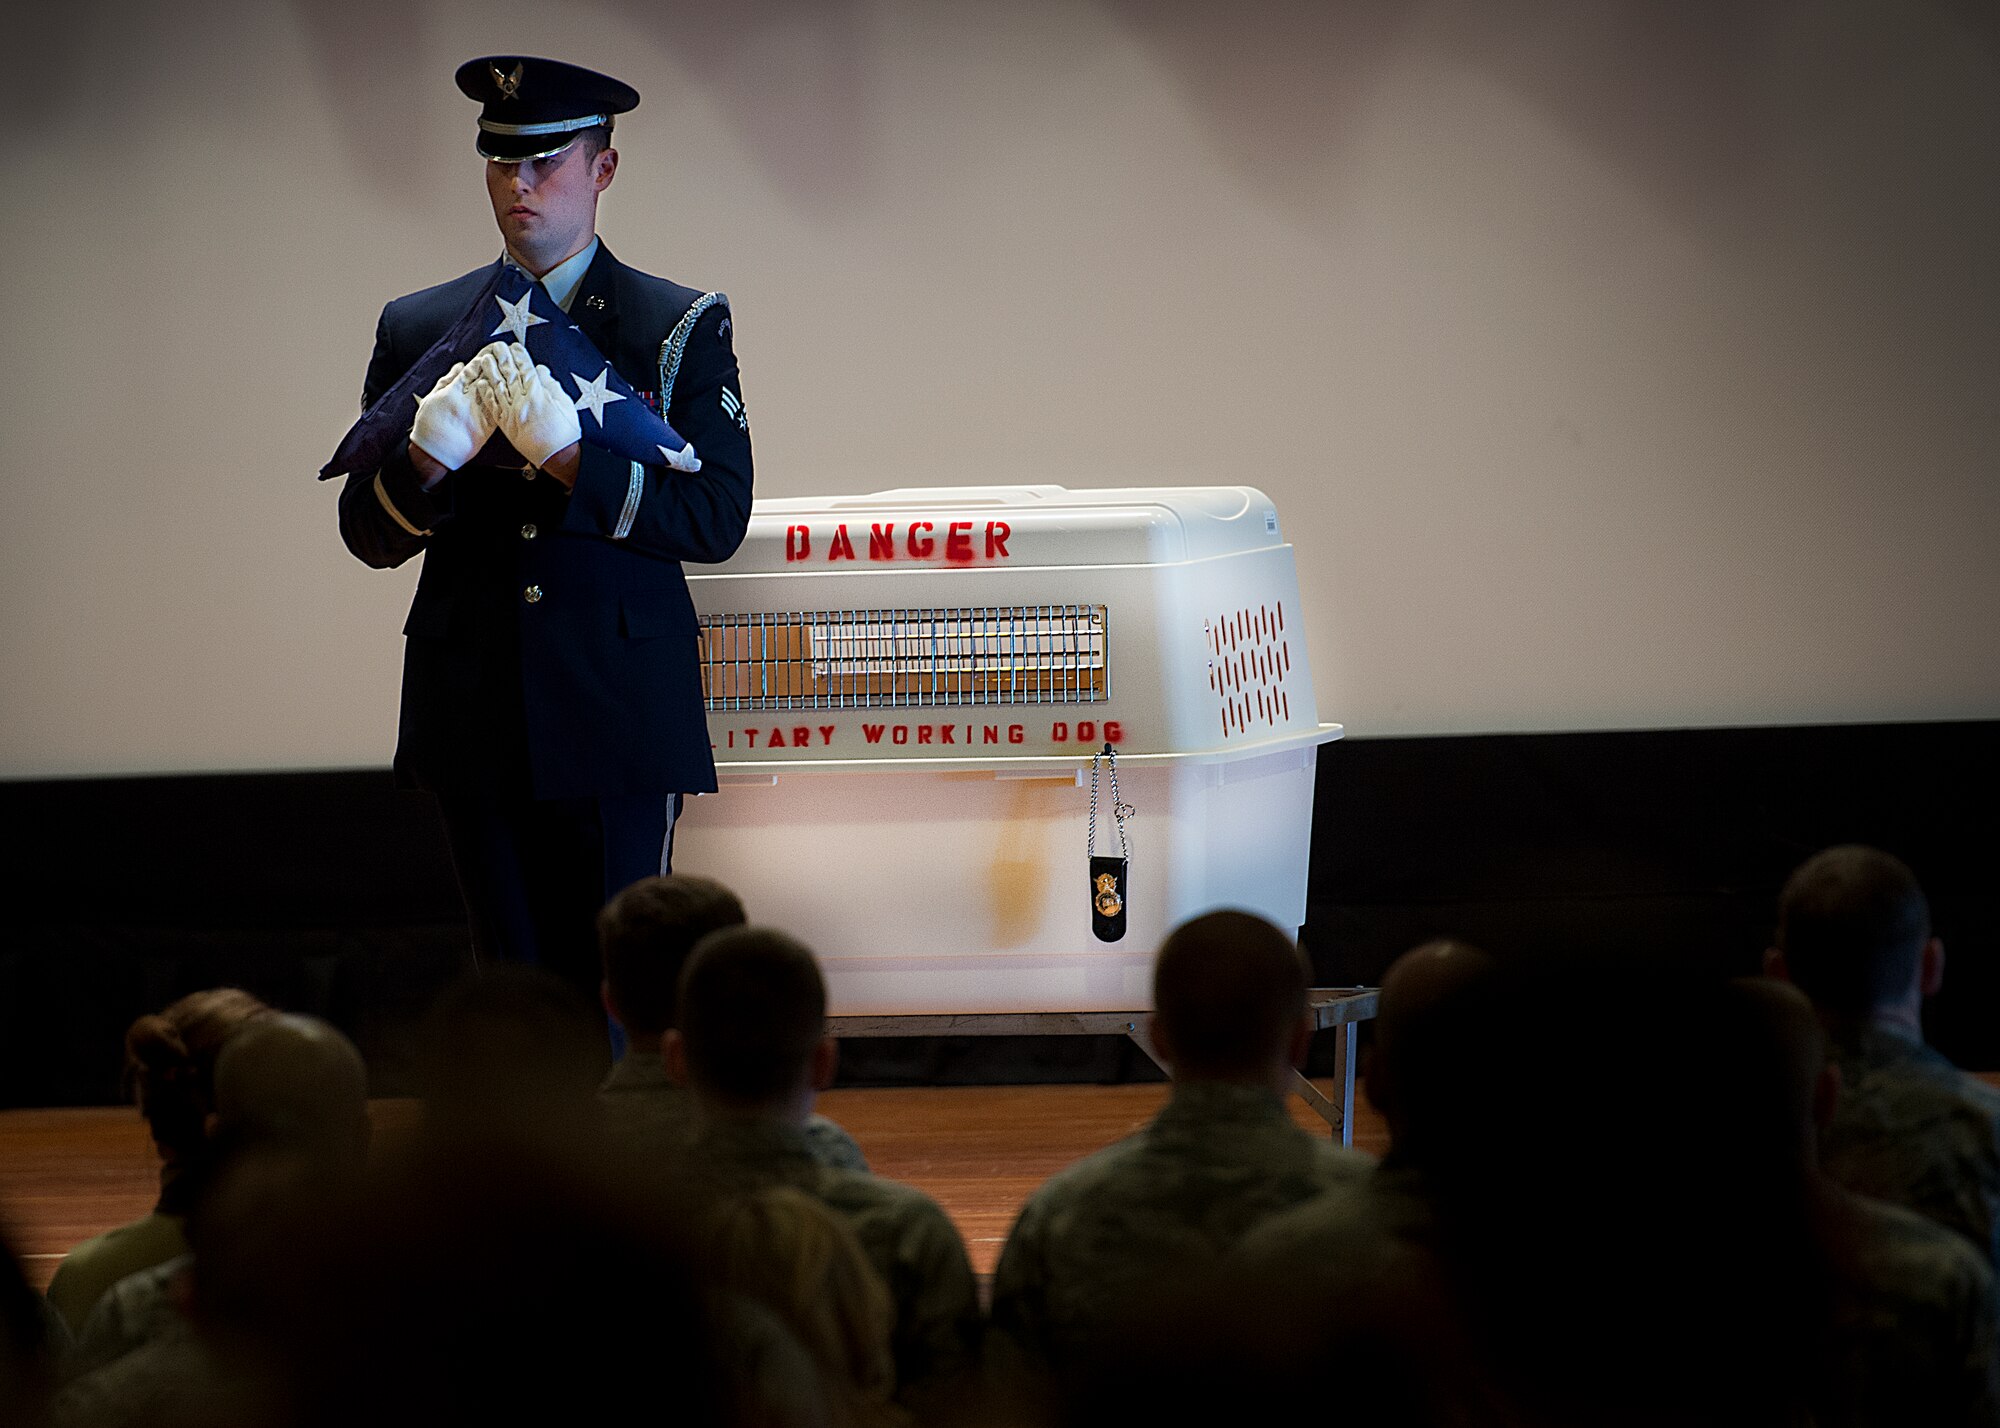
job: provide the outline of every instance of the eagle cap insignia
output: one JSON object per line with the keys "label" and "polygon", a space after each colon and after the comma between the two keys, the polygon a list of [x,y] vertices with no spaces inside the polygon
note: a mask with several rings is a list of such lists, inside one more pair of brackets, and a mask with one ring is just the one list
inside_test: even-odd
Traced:
{"label": "eagle cap insignia", "polygon": [[524,64],[518,61],[510,74],[504,73],[497,64],[490,65],[491,74],[503,100],[512,100],[517,98],[524,71]]}
{"label": "eagle cap insignia", "polygon": [[1116,917],[1122,910],[1122,900],[1117,889],[1117,880],[1114,874],[1107,872],[1096,875],[1094,905],[1100,915],[1107,918]]}

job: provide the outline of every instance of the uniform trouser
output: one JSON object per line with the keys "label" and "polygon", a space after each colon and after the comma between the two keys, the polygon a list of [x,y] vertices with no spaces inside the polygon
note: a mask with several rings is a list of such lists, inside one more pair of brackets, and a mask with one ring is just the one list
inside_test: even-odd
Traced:
{"label": "uniform trouser", "polygon": [[441,795],[439,801],[454,866],[468,912],[475,955],[480,966],[509,962],[540,966],[573,984],[595,1005],[602,975],[594,922],[598,911],[614,894],[642,878],[668,872],[681,794],[542,800],[504,806]]}

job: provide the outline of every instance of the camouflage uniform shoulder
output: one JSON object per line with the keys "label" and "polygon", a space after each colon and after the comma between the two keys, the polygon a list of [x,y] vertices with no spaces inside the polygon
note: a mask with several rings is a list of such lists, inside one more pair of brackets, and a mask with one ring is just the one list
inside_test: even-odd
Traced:
{"label": "camouflage uniform shoulder", "polygon": [[1109,1327],[1164,1288],[1216,1268],[1268,1218],[1365,1176],[1370,1159],[1300,1130],[1275,1094],[1261,1087],[1193,1082],[1176,1085],[1171,1101],[1146,1128],[1060,1171],[1029,1198],[1006,1241],[994,1278],[991,1326],[1018,1373],[1083,1362]]}
{"label": "camouflage uniform shoulder", "polygon": [[1367,1175],[1373,1158],[1297,1127],[1277,1096],[1261,1088],[1193,1081],[1176,1086],[1168,1104],[1148,1126],[1061,1171],[1036,1196],[1052,1208],[1105,1191],[1164,1206],[1181,1202],[1184,1193],[1197,1200],[1245,1198],[1268,1210]]}
{"label": "camouflage uniform shoulder", "polygon": [[131,1425],[228,1421],[226,1416],[212,1417],[227,1402],[226,1393],[231,1387],[191,1328],[182,1323],[102,1366],[69,1381],[51,1406],[48,1421],[52,1428],[105,1428],[109,1425]]}
{"label": "camouflage uniform shoulder", "polygon": [[1843,1038],[1835,1053],[1844,1079],[1844,1107],[1868,1108],[1880,1102],[1906,1102],[1912,1109],[1929,1109],[1938,1114],[1957,1113],[2000,1124],[2000,1090],[1958,1068],[1931,1047],[1891,1033],[1872,1030],[1853,1038]]}
{"label": "camouflage uniform shoulder", "polygon": [[77,1375],[89,1373],[152,1341],[172,1336],[183,1322],[171,1292],[172,1282],[192,1266],[192,1256],[186,1254],[123,1277],[99,1299],[78,1335],[70,1370]]}
{"label": "camouflage uniform shoulder", "polygon": [[128,1275],[188,1253],[183,1217],[155,1212],[139,1220],[114,1228],[74,1246],[58,1267],[45,1294],[61,1314],[72,1336],[81,1330],[91,1310],[110,1288]]}
{"label": "camouflage uniform shoulder", "polygon": [[1165,1168],[1143,1129],[1079,1159],[1050,1176],[1027,1198],[1008,1240],[1034,1235],[1065,1222],[1073,1211],[1110,1211],[1112,1201],[1141,1196],[1149,1199],[1172,1194],[1162,1172]]}
{"label": "camouflage uniform shoulder", "polygon": [[1993,1273],[1970,1244],[1913,1212],[1853,1195],[1843,1195],[1844,1232],[1835,1239],[1833,1308],[1838,1386],[1857,1406],[1860,1422],[2000,1423],[2000,1325]]}
{"label": "camouflage uniform shoulder", "polygon": [[914,1187],[858,1171],[819,1166],[812,1181],[811,1192],[849,1224],[888,1291],[896,1314],[892,1340],[900,1403],[923,1414],[920,1405],[961,1394],[978,1370],[983,1324],[977,1283],[958,1229],[934,1199]]}
{"label": "camouflage uniform shoulder", "polygon": [[1844,1081],[1841,1100],[1821,1140],[1821,1160],[1828,1175],[1849,1189],[1914,1211],[1968,1238],[1992,1263],[2000,1263],[2000,1092],[1957,1069],[1929,1047],[1878,1031],[1842,1045],[1837,1056]]}
{"label": "camouflage uniform shoulder", "polygon": [[1114,1260],[1141,1240],[1156,1256],[1174,1251],[1209,1255],[1228,1249],[1253,1226],[1304,1201],[1367,1177],[1373,1159],[1297,1128],[1276,1098],[1237,1087],[1177,1087],[1175,1098],[1148,1127],[1081,1160],[1052,1177],[1030,1199],[1009,1239],[1027,1245],[1041,1235],[1064,1239],[1066,1256],[1095,1253]]}
{"label": "camouflage uniform shoulder", "polygon": [[1364,1187],[1356,1181],[1333,1187],[1314,1197],[1268,1218],[1248,1233],[1239,1248],[1239,1256],[1245,1263],[1278,1265],[1290,1262],[1322,1262],[1354,1244],[1363,1243],[1372,1237],[1370,1209]]}
{"label": "camouflage uniform shoulder", "polygon": [[1369,1178],[1377,1163],[1373,1156],[1332,1140],[1308,1135],[1313,1148],[1309,1172],[1330,1189],[1356,1184]]}
{"label": "camouflage uniform shoulder", "polygon": [[1917,1213],[1859,1195],[1846,1196],[1855,1229],[1847,1238],[1840,1261],[1843,1282],[1864,1300],[1900,1303],[1918,1312],[1990,1313],[1995,1285],[1993,1272],[1971,1245]]}
{"label": "camouflage uniform shoulder", "polygon": [[1401,1248],[1419,1245],[1430,1240],[1430,1209],[1420,1176],[1391,1162],[1380,1162],[1361,1176],[1344,1179],[1324,1192],[1268,1219],[1246,1237],[1241,1254],[1246,1263],[1265,1265],[1312,1265],[1343,1272],[1383,1262]]}
{"label": "camouflage uniform shoulder", "polygon": [[831,1168],[868,1172],[870,1167],[859,1145],[843,1127],[823,1115],[813,1115],[805,1126],[807,1143],[815,1162]]}
{"label": "camouflage uniform shoulder", "polygon": [[693,1144],[698,1130],[697,1110],[691,1094],[668,1078],[657,1055],[631,1053],[616,1063],[597,1093],[606,1139],[613,1145],[645,1158],[677,1157]]}
{"label": "camouflage uniform shoulder", "polygon": [[1129,1179],[1147,1149],[1141,1132],[1125,1137],[1070,1164],[1052,1175],[1032,1193],[1024,1209],[1035,1207],[1044,1215],[1068,1203],[1089,1201],[1101,1187]]}
{"label": "camouflage uniform shoulder", "polygon": [[915,1187],[863,1171],[819,1164],[811,1189],[829,1208],[851,1216],[872,1218],[900,1224],[941,1226],[957,1236],[948,1216],[933,1198]]}

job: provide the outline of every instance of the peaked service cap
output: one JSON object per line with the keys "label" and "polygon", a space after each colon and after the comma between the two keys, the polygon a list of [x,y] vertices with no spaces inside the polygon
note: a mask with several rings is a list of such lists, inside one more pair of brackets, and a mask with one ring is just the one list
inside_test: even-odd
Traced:
{"label": "peaked service cap", "polygon": [[487,159],[510,162],[549,157],[568,147],[583,130],[610,123],[613,116],[633,109],[641,101],[636,89],[608,76],[560,61],[513,55],[496,55],[469,60],[455,71],[456,86],[469,97],[482,103],[477,149]]}

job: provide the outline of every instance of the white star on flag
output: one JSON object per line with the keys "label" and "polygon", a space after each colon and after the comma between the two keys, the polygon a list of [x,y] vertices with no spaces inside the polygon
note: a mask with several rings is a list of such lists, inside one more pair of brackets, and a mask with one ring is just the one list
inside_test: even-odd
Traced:
{"label": "white star on flag", "polygon": [[504,332],[511,333],[515,341],[525,344],[526,331],[530,326],[547,323],[547,319],[534,314],[530,310],[532,287],[517,303],[511,304],[502,296],[494,295],[504,315],[500,323],[490,335],[497,336]]}
{"label": "white star on flag", "polygon": [[603,409],[606,403],[625,400],[623,395],[608,389],[609,365],[596,379],[587,381],[579,374],[572,373],[572,380],[577,385],[578,393],[574,405],[577,411],[589,410],[601,427],[603,423]]}
{"label": "white star on flag", "polygon": [[678,453],[672,452],[663,446],[657,446],[666,464],[673,469],[687,474],[701,470],[701,463],[693,447],[690,443],[684,450]]}

